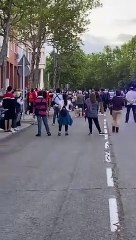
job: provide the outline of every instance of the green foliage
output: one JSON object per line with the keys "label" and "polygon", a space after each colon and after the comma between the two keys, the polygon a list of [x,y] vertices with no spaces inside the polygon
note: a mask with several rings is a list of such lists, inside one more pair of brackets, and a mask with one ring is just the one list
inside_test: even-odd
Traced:
{"label": "green foliage", "polygon": [[[134,78],[136,79],[136,35],[128,43],[124,44],[120,47],[116,47],[113,49],[108,46],[105,47],[103,52],[98,53],[94,53],[87,55],[80,49],[67,53],[63,53],[56,55],[58,64],[57,71],[60,72],[60,77],[59,84],[65,85],[65,83],[69,83],[71,88],[83,88],[87,89],[92,88],[114,88],[124,86],[129,81]],[[47,62],[47,67],[46,72],[50,72],[50,80],[52,85],[53,74],[54,68],[53,62],[54,64],[54,57],[53,52]],[[59,76],[57,73],[57,80]],[[45,72],[45,77],[47,74]]]}

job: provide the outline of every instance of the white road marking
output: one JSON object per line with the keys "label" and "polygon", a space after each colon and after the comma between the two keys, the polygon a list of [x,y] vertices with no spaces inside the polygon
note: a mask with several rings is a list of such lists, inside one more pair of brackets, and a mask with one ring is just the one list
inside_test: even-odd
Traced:
{"label": "white road marking", "polygon": [[109,149],[109,142],[107,142],[109,141],[105,142],[105,149]]}
{"label": "white road marking", "polygon": [[106,170],[107,178],[107,183],[108,187],[114,187],[114,183],[112,173],[112,169],[111,168],[107,168]]}
{"label": "white road marking", "polygon": [[107,123],[107,121],[108,120],[104,119],[104,123]]}
{"label": "white road marking", "polygon": [[104,129],[104,133],[107,134],[108,134],[108,130],[106,129]]}
{"label": "white road marking", "polygon": [[105,134],[105,140],[108,140],[108,134]]}
{"label": "white road marking", "polygon": [[110,152],[105,152],[105,161],[109,163],[111,163],[111,159]]}
{"label": "white road marking", "polygon": [[104,129],[107,129],[107,127],[104,123]]}
{"label": "white road marking", "polygon": [[109,204],[110,218],[110,222],[111,230],[112,232],[116,232],[118,228],[119,222],[118,210],[117,206],[117,202],[116,198],[110,198],[109,200]]}

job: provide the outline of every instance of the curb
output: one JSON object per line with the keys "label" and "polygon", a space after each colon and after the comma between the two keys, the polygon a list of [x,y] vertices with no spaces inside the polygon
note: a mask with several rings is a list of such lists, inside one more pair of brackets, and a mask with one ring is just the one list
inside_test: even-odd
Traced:
{"label": "curb", "polygon": [[12,133],[6,136],[5,134],[4,138],[1,139],[0,137],[0,143],[6,141],[8,139],[9,139],[18,134],[21,133],[21,132],[26,130],[34,124],[29,124],[29,125],[25,127],[14,133]]}

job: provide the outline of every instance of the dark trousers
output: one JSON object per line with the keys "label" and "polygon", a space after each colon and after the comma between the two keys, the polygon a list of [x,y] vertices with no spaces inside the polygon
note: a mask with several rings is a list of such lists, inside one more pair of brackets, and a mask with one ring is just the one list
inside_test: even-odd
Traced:
{"label": "dark trousers", "polygon": [[47,132],[47,134],[50,133],[50,129],[49,128],[47,116],[37,116],[38,126],[38,134],[41,135],[42,121],[43,121],[45,128]]}
{"label": "dark trousers", "polygon": [[[59,124],[59,132],[61,132],[62,128],[62,124]],[[65,132],[68,132],[68,125],[65,125]]]}
{"label": "dark trousers", "polygon": [[104,102],[103,104],[104,110],[104,112],[106,112],[108,107],[108,103]]}
{"label": "dark trousers", "polygon": [[101,130],[99,123],[98,118],[88,118],[89,128],[91,134],[92,132],[92,128],[93,122],[94,122],[97,129],[100,134]]}
{"label": "dark trousers", "polygon": [[29,114],[33,113],[34,103],[32,101],[29,105]]}
{"label": "dark trousers", "polygon": [[134,120],[136,123],[136,106],[134,105],[127,105],[127,109],[126,118],[126,122],[130,121],[129,120],[130,110],[132,109]]}
{"label": "dark trousers", "polygon": [[60,111],[59,107],[55,106],[54,107],[54,111],[53,120],[53,124],[55,124],[56,116],[58,118],[59,117],[59,113]]}

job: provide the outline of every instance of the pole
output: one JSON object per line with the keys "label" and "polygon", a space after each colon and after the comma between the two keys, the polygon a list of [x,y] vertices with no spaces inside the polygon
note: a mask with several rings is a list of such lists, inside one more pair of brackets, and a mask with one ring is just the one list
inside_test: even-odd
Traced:
{"label": "pole", "polygon": [[47,79],[48,83],[48,91],[49,89],[50,85],[49,87],[50,83],[49,85],[50,78],[49,80],[50,76],[50,73],[48,71],[48,81]]}
{"label": "pole", "polygon": [[23,84],[22,82],[23,88],[23,121],[25,117],[25,55],[23,55],[23,64],[22,68],[23,72],[22,76]]}

